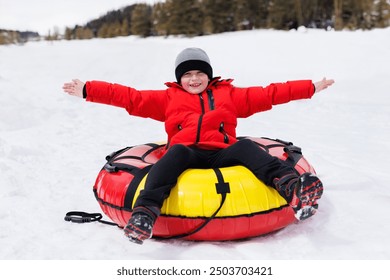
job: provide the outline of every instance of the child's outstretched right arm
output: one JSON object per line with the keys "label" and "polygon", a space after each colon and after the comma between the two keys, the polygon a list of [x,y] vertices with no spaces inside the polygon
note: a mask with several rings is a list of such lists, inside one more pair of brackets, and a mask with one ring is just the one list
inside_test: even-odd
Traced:
{"label": "child's outstretched right arm", "polygon": [[83,98],[83,90],[85,83],[77,79],[73,79],[72,82],[64,83],[63,87],[62,87],[65,93],[67,93],[70,95],[78,97]]}
{"label": "child's outstretched right arm", "polygon": [[165,121],[165,112],[169,98],[166,90],[142,90],[140,91],[130,87],[117,84],[108,83],[103,81],[91,81],[83,82],[77,79],[73,79],[72,82],[64,83],[63,88],[65,93],[78,97],[83,98],[87,101],[125,108],[130,115],[151,118],[160,121]]}

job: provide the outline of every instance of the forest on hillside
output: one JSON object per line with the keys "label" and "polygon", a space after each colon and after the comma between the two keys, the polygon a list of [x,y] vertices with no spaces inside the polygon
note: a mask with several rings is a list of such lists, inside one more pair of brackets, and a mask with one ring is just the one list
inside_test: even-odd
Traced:
{"label": "forest on hillside", "polygon": [[[152,5],[141,3],[128,6],[118,10],[109,11],[104,15],[81,26],[66,27],[63,35],[57,28],[45,36],[44,40],[107,38],[134,35],[145,37],[154,36],[160,36],[179,35],[192,37],[227,32],[256,29],[266,29],[287,30],[304,26],[310,28],[315,28],[341,30],[345,29],[352,30],[361,29],[368,30],[376,28],[384,28],[390,26],[390,0],[184,0],[165,0]],[[24,32],[0,29],[0,44],[21,43],[31,40],[36,40],[42,38],[35,32]]]}
{"label": "forest on hillside", "polygon": [[153,5],[143,4],[135,4],[119,10],[111,11],[99,18],[91,21],[83,26],[67,27],[64,35],[65,39],[87,39],[96,37],[105,38],[120,36],[136,35],[145,37],[152,36],[166,36],[173,35],[198,36],[233,31],[257,29],[269,29],[286,30],[304,26],[310,28],[319,28],[340,30],[345,29],[353,30],[362,29],[384,28],[390,26],[390,0],[384,0],[185,0],[167,0]]}

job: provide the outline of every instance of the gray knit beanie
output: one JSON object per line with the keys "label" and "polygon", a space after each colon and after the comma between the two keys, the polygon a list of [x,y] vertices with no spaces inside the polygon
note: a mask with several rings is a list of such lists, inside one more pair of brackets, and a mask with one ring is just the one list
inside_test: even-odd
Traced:
{"label": "gray knit beanie", "polygon": [[183,74],[189,71],[194,70],[199,70],[205,73],[209,78],[211,80],[213,76],[213,72],[212,68],[210,64],[210,60],[208,56],[205,51],[199,48],[187,48],[178,54],[175,63],[175,72],[176,78],[179,83]]}

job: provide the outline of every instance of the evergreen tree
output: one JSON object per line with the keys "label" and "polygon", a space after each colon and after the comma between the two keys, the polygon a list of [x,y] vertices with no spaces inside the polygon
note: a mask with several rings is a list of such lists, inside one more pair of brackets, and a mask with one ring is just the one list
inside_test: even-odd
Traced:
{"label": "evergreen tree", "polygon": [[97,37],[102,38],[107,38],[109,37],[108,33],[109,35],[109,25],[107,23],[103,23],[100,28],[99,28],[97,33]]}
{"label": "evergreen tree", "polygon": [[387,0],[377,0],[379,1],[374,1],[373,8],[372,6],[371,16],[373,19],[373,23],[375,27],[380,28],[384,28],[390,26],[390,2]]}
{"label": "evergreen tree", "polygon": [[71,28],[67,27],[66,27],[64,35],[64,39],[69,40],[70,40],[74,39],[73,32],[73,30]]}
{"label": "evergreen tree", "polygon": [[269,10],[270,0],[257,0],[255,1],[249,1],[249,5],[250,9],[254,14],[254,27],[257,28],[266,28],[267,24],[267,17],[268,19]]}
{"label": "evergreen tree", "polygon": [[138,3],[132,12],[131,21],[131,33],[135,35],[139,35],[145,37],[150,36],[151,32],[151,8],[149,5],[143,4],[139,4]]}
{"label": "evergreen tree", "polygon": [[7,34],[4,32],[0,31],[0,45],[8,44],[7,43]]}
{"label": "evergreen tree", "polygon": [[304,20],[302,0],[294,0],[294,7],[296,18],[295,16],[296,20],[297,26],[301,26],[304,25]]}
{"label": "evergreen tree", "polygon": [[204,17],[208,22],[207,31],[213,31],[210,33],[218,33],[230,31],[235,31],[234,20],[234,15],[235,11],[234,10],[235,6],[234,4],[235,0],[203,0],[202,3],[204,10]]}
{"label": "evergreen tree", "polygon": [[127,36],[131,34],[130,29],[130,24],[128,18],[124,18],[121,25],[121,30],[120,32],[121,36]]}
{"label": "evergreen tree", "polygon": [[110,24],[109,23],[108,32],[108,37],[111,38],[116,37],[121,35],[121,22],[118,20],[116,20],[116,21]]}
{"label": "evergreen tree", "polygon": [[83,27],[79,26],[81,27],[77,27],[75,31],[75,39],[79,39],[83,40],[84,39],[92,39],[94,36],[93,32],[90,28],[86,27]]}
{"label": "evergreen tree", "polygon": [[332,20],[333,16],[333,0],[304,0],[302,10],[303,8],[304,25],[308,27],[315,28],[322,28],[326,29],[333,26]]}
{"label": "evergreen tree", "polygon": [[234,18],[233,22],[235,31],[236,30],[245,30],[252,29],[254,26],[255,17],[253,12],[255,8],[250,6],[250,2],[255,3],[257,3],[257,1],[240,0],[237,0],[233,2],[235,14],[234,12]]}
{"label": "evergreen tree", "polygon": [[343,0],[334,0],[334,15],[335,19],[334,24],[335,30],[340,30],[342,29],[344,25],[343,20],[344,9],[343,8]]}
{"label": "evergreen tree", "polygon": [[353,29],[351,30],[360,29],[370,29],[374,27],[377,21],[378,12],[375,8],[382,3],[386,3],[386,1],[362,0],[334,0],[335,29],[340,30],[344,28]]}
{"label": "evergreen tree", "polygon": [[295,0],[274,0],[270,1],[269,5],[268,24],[268,28],[281,29],[290,29],[298,27],[298,20],[296,14],[296,9]]}
{"label": "evergreen tree", "polygon": [[206,35],[209,35],[214,33],[214,24],[212,18],[212,16],[208,15],[206,15],[203,22],[202,27],[202,33]]}
{"label": "evergreen tree", "polygon": [[267,24],[268,8],[270,0],[236,0],[233,2],[234,18],[234,30],[246,30],[256,28],[265,28]]}
{"label": "evergreen tree", "polygon": [[168,18],[166,25],[169,34],[183,34],[188,36],[201,35],[202,33],[203,14],[201,9],[199,0],[186,0],[184,4],[182,0],[167,0],[165,3],[165,7]]}
{"label": "evergreen tree", "polygon": [[163,35],[164,36],[169,35],[168,25],[169,15],[168,9],[164,3],[159,2],[154,5],[152,11],[152,33],[159,36]]}
{"label": "evergreen tree", "polygon": [[85,29],[81,26],[78,26],[75,30],[75,39],[80,40],[80,39],[84,39],[83,36],[83,29]]}
{"label": "evergreen tree", "polygon": [[0,30],[0,45],[7,44],[13,44],[20,43],[22,42],[20,34],[20,32],[11,30]]}

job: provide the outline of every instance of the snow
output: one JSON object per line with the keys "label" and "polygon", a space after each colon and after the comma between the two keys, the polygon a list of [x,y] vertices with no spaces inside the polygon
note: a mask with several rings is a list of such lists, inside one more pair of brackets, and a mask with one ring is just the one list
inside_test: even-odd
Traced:
{"label": "snow", "polygon": [[[390,256],[390,176],[389,167],[390,105],[389,88],[390,28],[381,30],[348,32],[330,32],[308,29],[290,32],[265,30],[247,31],[192,38],[158,37],[144,39],[132,36],[110,39],[97,39],[81,41],[35,42],[20,46],[0,46],[0,199],[0,259],[5,260],[276,260],[388,260]],[[235,86],[267,85],[271,83],[297,79],[319,80],[324,76],[335,79],[336,83],[330,88],[317,94],[310,100],[295,101],[239,121],[238,135],[263,136],[288,140],[301,147],[305,156],[314,166],[325,187],[318,213],[310,219],[287,227],[277,233],[242,241],[216,242],[163,241],[149,240],[141,246],[128,242],[120,229],[98,223],[76,224],[63,221],[65,213],[72,210],[91,212],[101,212],[92,190],[95,179],[108,154],[123,147],[166,139],[162,124],[152,120],[128,116],[123,109],[85,102],[62,92],[62,84],[74,78],[85,80],[103,80],[129,85],[141,89],[164,89],[164,82],[174,80],[174,60],[178,52],[189,46],[201,47],[207,51],[211,59],[215,74],[234,79]]]}

